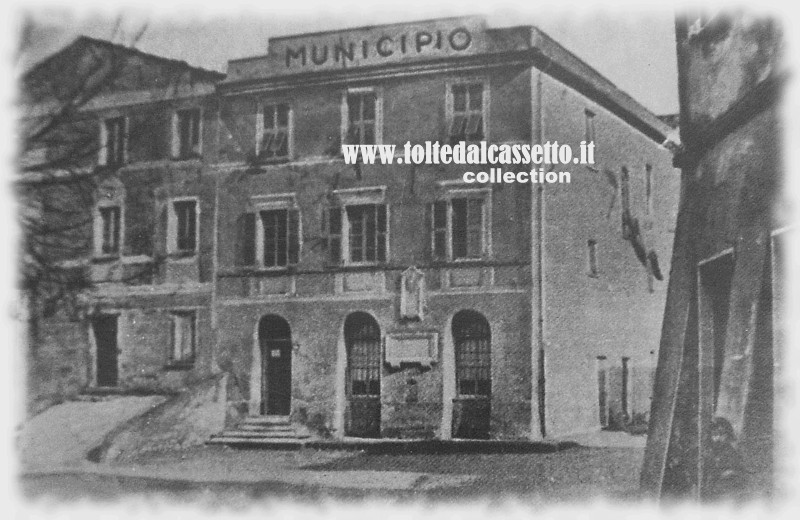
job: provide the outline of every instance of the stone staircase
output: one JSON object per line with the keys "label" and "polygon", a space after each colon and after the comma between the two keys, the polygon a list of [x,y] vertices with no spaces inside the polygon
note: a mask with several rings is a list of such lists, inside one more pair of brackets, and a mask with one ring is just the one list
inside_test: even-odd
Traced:
{"label": "stone staircase", "polygon": [[265,415],[263,416],[249,416],[234,428],[225,430],[218,434],[213,435],[207,444],[222,444],[231,446],[273,448],[277,449],[286,448],[298,448],[311,438],[308,433],[301,431],[290,422],[289,416]]}

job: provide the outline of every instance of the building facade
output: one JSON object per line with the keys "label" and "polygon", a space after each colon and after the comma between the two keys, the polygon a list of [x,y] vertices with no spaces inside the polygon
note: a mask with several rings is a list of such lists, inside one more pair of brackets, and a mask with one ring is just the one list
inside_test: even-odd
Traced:
{"label": "building facade", "polygon": [[[671,249],[678,180],[663,142],[671,128],[535,27],[489,28],[481,18],[468,17],[273,38],[265,56],[230,61],[225,79],[217,82],[202,117],[202,154],[164,190],[166,213],[165,239],[180,242],[186,231],[186,202],[195,201],[198,283],[210,307],[195,307],[176,293],[162,303],[169,317],[160,328],[128,318],[115,337],[140,355],[157,359],[185,342],[184,310],[196,313],[192,343],[196,360],[181,367],[186,378],[217,372],[228,373],[228,422],[232,427],[249,416],[283,416],[319,435],[338,437],[534,439],[646,421]],[[463,182],[464,170],[488,169],[489,165],[345,163],[341,144],[420,144],[426,141],[528,144],[558,141],[577,150],[582,141],[595,141],[595,165],[569,165],[571,184],[477,184]],[[168,265],[184,283],[194,267],[181,256]],[[122,296],[134,317],[140,312],[138,300]],[[508,164],[502,170],[529,170],[533,166]]]}
{"label": "building facade", "polygon": [[682,194],[660,351],[648,443],[642,475],[642,488],[656,497],[689,496],[704,499],[772,494],[775,466],[783,454],[775,434],[778,419],[775,404],[783,393],[781,373],[786,323],[786,253],[789,241],[796,234],[797,224],[791,217],[782,166],[780,95],[786,77],[781,32],[776,21],[743,12],[691,13],[676,19],[681,138],[685,148],[675,161],[682,169]]}
{"label": "building facade", "polygon": [[[29,144],[21,161],[33,173],[21,181],[21,206],[39,211],[37,220],[64,222],[50,231],[33,228],[47,264],[38,278],[56,278],[57,290],[78,292],[77,298],[60,298],[52,311],[35,306],[37,336],[27,350],[28,382],[28,408],[33,411],[90,389],[112,389],[123,392],[174,392],[212,373],[211,348],[213,342],[210,322],[214,268],[213,244],[215,181],[202,156],[214,146],[215,84],[225,76],[84,36],[31,70],[22,81],[26,99],[23,126]],[[63,279],[70,277],[87,290],[77,290]]]}

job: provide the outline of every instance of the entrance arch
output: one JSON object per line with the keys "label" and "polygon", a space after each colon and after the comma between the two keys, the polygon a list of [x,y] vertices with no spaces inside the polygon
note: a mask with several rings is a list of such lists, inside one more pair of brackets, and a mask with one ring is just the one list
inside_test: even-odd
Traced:
{"label": "entrance arch", "polygon": [[261,357],[261,396],[259,412],[263,415],[289,415],[291,411],[292,365],[292,349],[291,330],[287,321],[278,315],[266,315],[259,322],[258,334]]}
{"label": "entrance arch", "polygon": [[372,316],[364,312],[356,312],[347,316],[344,327],[344,335],[347,359],[346,380],[346,392],[349,412],[345,427],[346,435],[360,437],[380,437],[380,416],[381,412],[380,397],[381,364],[380,327]]}
{"label": "entrance arch", "polygon": [[469,310],[461,310],[452,319],[452,332],[455,354],[456,395],[453,408],[453,436],[457,438],[488,439],[490,434],[491,396],[491,333],[489,323],[482,314]]}

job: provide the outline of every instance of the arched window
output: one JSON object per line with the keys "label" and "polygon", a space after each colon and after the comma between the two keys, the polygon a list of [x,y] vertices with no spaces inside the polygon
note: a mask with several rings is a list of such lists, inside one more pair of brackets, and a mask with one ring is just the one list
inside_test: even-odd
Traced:
{"label": "arched window", "polygon": [[360,312],[349,315],[345,323],[344,331],[347,348],[348,370],[348,393],[352,396],[380,396],[380,388],[381,355],[380,342],[380,329],[376,321],[368,314]]}
{"label": "arched window", "polygon": [[347,353],[347,372],[346,381],[347,385],[348,409],[345,435],[376,438],[380,436],[381,400],[380,392],[381,366],[381,341],[379,325],[371,315],[361,312],[350,314],[345,321],[344,331]]}
{"label": "arched window", "polygon": [[480,313],[465,310],[458,313],[454,316],[452,324],[452,331],[455,347],[457,393],[459,397],[466,396],[476,396],[491,397],[491,339],[489,323]]}

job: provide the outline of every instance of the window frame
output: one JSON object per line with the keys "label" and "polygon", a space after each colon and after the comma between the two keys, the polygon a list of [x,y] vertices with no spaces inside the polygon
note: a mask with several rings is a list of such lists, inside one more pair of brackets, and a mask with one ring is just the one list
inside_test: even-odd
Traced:
{"label": "window frame", "polygon": [[[256,115],[256,133],[255,152],[257,160],[266,163],[278,163],[291,161],[294,156],[294,112],[292,104],[287,101],[271,101],[259,103]],[[267,157],[262,155],[262,148],[264,139],[267,134],[265,124],[265,113],[267,107],[273,107],[274,111],[273,120],[275,124],[271,129],[276,133],[285,127],[278,126],[278,107],[286,105],[287,111],[287,124],[285,128],[286,134],[286,155]]]}
{"label": "window frame", "polygon": [[587,275],[592,278],[599,278],[599,267],[598,244],[596,239],[587,239]]}
{"label": "window frame", "polygon": [[[108,117],[101,118],[99,125],[100,139],[100,144],[98,152],[98,164],[101,166],[118,167],[123,166],[128,163],[128,151],[129,145],[128,141],[129,135],[129,121],[127,116],[119,114]],[[111,161],[109,146],[110,144],[109,125],[113,121],[121,121],[121,127],[120,131],[121,135],[120,150],[117,155],[121,155],[120,160]]]}
{"label": "window frame", "polygon": [[[204,113],[202,107],[196,106],[180,108],[173,111],[172,118],[172,132],[171,155],[174,160],[187,160],[198,159],[202,157],[203,149],[203,117]],[[197,113],[198,122],[197,127],[197,144],[193,145],[190,153],[184,153],[181,148],[182,140],[182,136],[181,115],[190,112]]]}
{"label": "window frame", "polygon": [[[253,197],[246,213],[254,215],[255,225],[254,248],[254,263],[248,266],[261,270],[270,271],[287,271],[300,263],[302,258],[303,236],[303,224],[302,213],[296,201],[295,193],[285,193]],[[262,213],[273,211],[286,211],[287,240],[286,247],[286,255],[287,261],[286,265],[276,265],[266,266],[265,261],[265,231]],[[296,212],[297,226],[296,261],[292,263],[290,238],[292,233],[290,228],[292,220],[289,213]]]}
{"label": "window frame", "polygon": [[[484,188],[458,188],[448,189],[441,194],[431,203],[430,218],[430,245],[431,256],[434,262],[445,262],[464,263],[484,261],[493,257],[492,240],[492,192],[490,187]],[[482,233],[481,237],[482,241],[481,254],[475,258],[470,256],[455,258],[453,244],[453,200],[473,200],[478,199],[483,200],[481,221]],[[443,258],[436,254],[436,233],[440,228],[435,228],[435,206],[436,202],[446,202],[445,254]],[[469,243],[467,243],[467,251],[469,251]]]}
{"label": "window frame", "polygon": [[[326,220],[329,249],[331,243],[330,212],[338,212],[340,227],[338,236],[339,248],[338,256],[339,260],[335,265],[348,266],[372,266],[385,264],[389,261],[391,220],[391,207],[386,201],[385,194],[386,190],[386,186],[333,190],[337,203],[328,209],[329,213]],[[385,223],[383,251],[383,260],[376,245],[375,260],[369,260],[353,261],[350,239],[351,223],[347,208],[372,205],[376,207],[375,216],[376,242],[380,233],[378,230],[379,208],[383,206],[385,215]],[[330,257],[329,251],[328,263],[335,263]]]}
{"label": "window frame", "polygon": [[[373,144],[378,145],[383,144],[383,89],[378,87],[359,87],[357,88],[348,88],[342,93],[341,108],[340,141],[341,144]],[[374,94],[375,98],[374,143],[365,143],[361,141],[358,143],[351,143],[348,138],[350,127],[350,118],[348,97],[352,95],[363,95],[366,94]]]}
{"label": "window frame", "polygon": [[[125,202],[125,189],[117,180],[110,183],[105,183],[100,186],[96,194],[97,199],[92,210],[93,218],[93,258],[100,260],[109,259],[117,259],[123,256],[125,245],[125,219],[126,215]],[[102,210],[106,208],[118,208],[119,212],[119,224],[117,230],[117,251],[112,253],[103,252],[105,223]]]}
{"label": "window frame", "polygon": [[[122,248],[122,231],[121,233],[123,219],[122,214],[122,206],[118,204],[106,204],[97,206],[98,218],[98,233],[96,241],[95,257],[117,258],[121,256]],[[116,218],[115,241],[115,247],[113,251],[106,251],[106,228],[107,222],[104,212],[107,210],[117,210]]]}
{"label": "window frame", "polygon": [[[454,119],[456,114],[455,111],[453,88],[459,86],[465,86],[469,92],[469,86],[480,84],[482,88],[482,138],[477,140],[472,140],[466,139],[466,134],[464,141],[468,143],[475,143],[481,141],[489,141],[490,99],[490,83],[488,78],[484,77],[477,77],[469,80],[462,79],[456,80],[451,80],[446,82],[445,102],[446,126],[445,130],[446,138],[442,141],[451,144],[455,144],[451,133]],[[469,100],[467,100],[466,113],[470,114],[469,105]]]}
{"label": "window frame", "polygon": [[597,137],[596,130],[596,119],[597,115],[595,111],[594,111],[585,107],[584,112],[584,139],[587,144],[591,142],[595,143],[595,151],[597,142],[596,137]]}
{"label": "window frame", "polygon": [[[197,308],[190,309],[173,309],[169,311],[171,322],[170,347],[168,354],[167,368],[192,368],[197,357],[198,332]],[[178,325],[181,319],[185,319],[189,319],[191,334],[190,347],[189,356],[181,349],[180,356],[176,356],[178,344],[177,340],[179,328]]]}
{"label": "window frame", "polygon": [[[195,196],[188,196],[184,197],[176,197],[168,199],[167,248],[168,255],[183,257],[193,257],[198,254],[200,234],[200,205],[199,198]],[[174,204],[182,202],[194,202],[194,216],[195,220],[194,231],[194,248],[190,250],[179,249],[179,235],[178,237],[179,226],[178,215]]]}
{"label": "window frame", "polygon": [[655,188],[654,183],[653,166],[649,163],[645,163],[645,184],[644,188],[645,192],[645,207],[646,215],[652,216],[654,212],[654,194]]}

